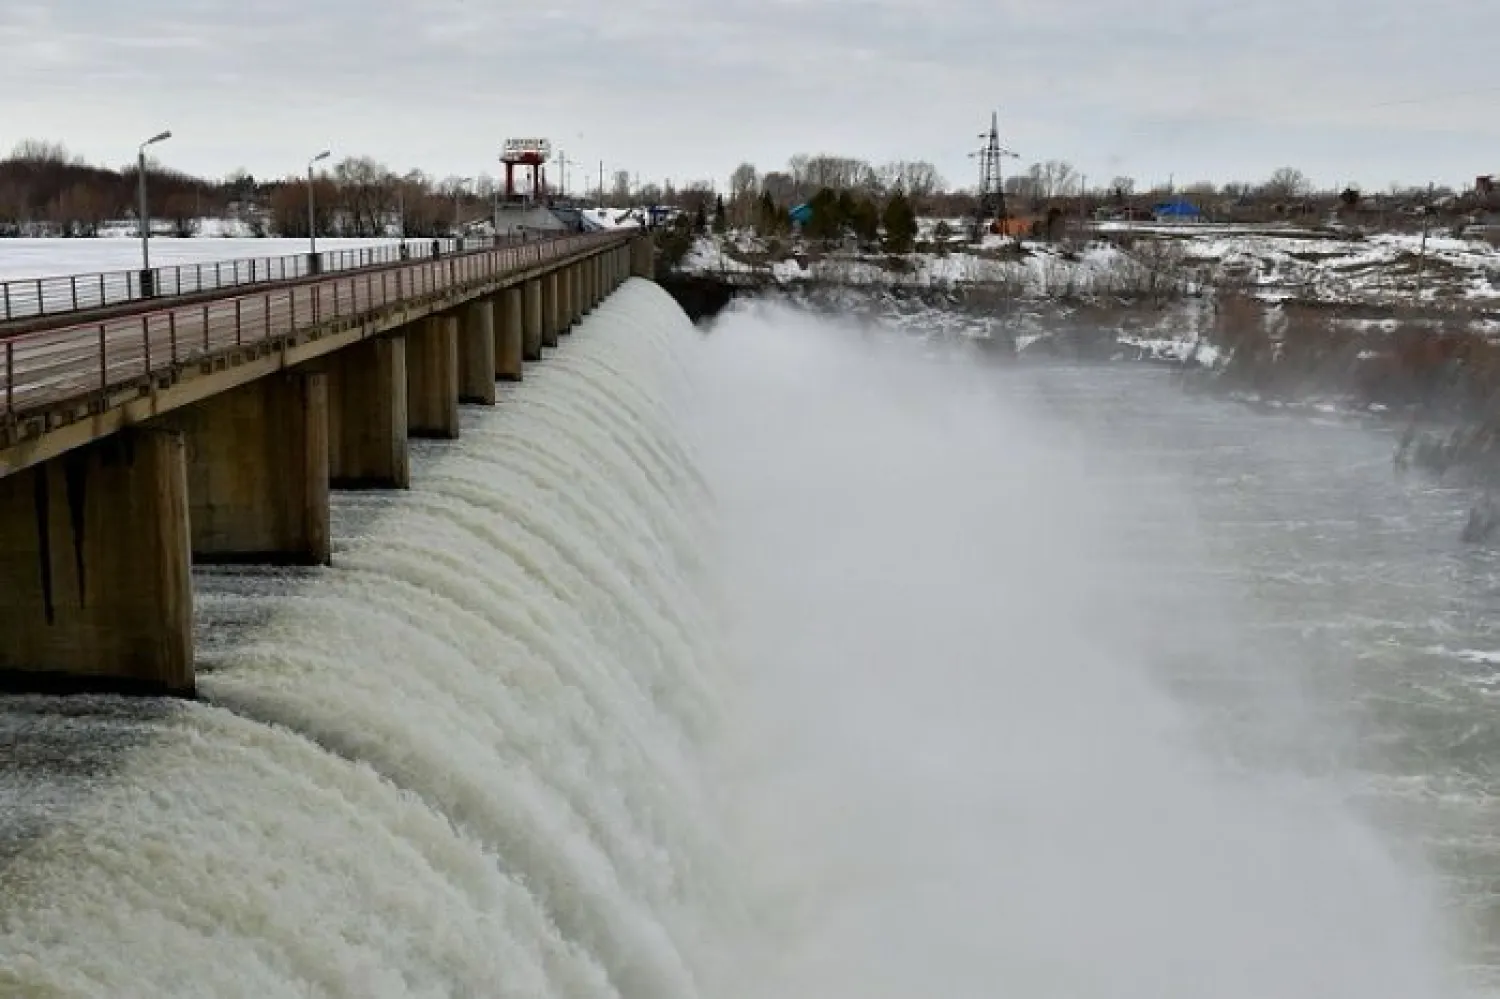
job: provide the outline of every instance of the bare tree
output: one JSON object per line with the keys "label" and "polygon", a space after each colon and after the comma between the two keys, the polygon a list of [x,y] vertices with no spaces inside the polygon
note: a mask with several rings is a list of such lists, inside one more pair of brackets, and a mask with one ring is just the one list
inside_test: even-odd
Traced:
{"label": "bare tree", "polygon": [[1270,179],[1261,186],[1260,193],[1268,197],[1284,199],[1300,197],[1310,192],[1312,186],[1308,177],[1301,170],[1291,167],[1283,167],[1278,169],[1271,175]]}
{"label": "bare tree", "polygon": [[353,235],[364,237],[380,235],[384,228],[384,219],[391,203],[395,179],[390,169],[368,157],[351,157],[340,161],[334,168],[333,175],[341,194],[340,203],[344,214],[343,226]]}

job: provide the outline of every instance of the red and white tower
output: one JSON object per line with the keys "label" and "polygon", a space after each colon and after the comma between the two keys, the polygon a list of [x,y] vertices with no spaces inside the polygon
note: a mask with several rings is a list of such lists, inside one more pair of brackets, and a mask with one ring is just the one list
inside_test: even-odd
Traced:
{"label": "red and white tower", "polygon": [[547,198],[545,166],[551,155],[551,145],[548,139],[507,139],[504,144],[504,150],[501,160],[506,167],[505,196],[507,200],[515,200],[514,172],[516,167],[530,168],[533,197],[544,202]]}

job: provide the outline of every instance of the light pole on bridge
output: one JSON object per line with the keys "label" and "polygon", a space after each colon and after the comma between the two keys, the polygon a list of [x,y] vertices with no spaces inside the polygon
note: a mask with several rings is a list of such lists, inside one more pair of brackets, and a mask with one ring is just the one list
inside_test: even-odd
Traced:
{"label": "light pole on bridge", "polygon": [[467,191],[467,185],[475,179],[469,176],[455,179],[454,188],[454,229],[455,247],[460,249],[462,242],[461,198]]}
{"label": "light pole on bridge", "polygon": [[138,148],[138,220],[142,243],[142,273],[141,277],[143,297],[154,297],[154,282],[151,277],[149,255],[150,217],[148,208],[145,149],[149,146],[170,139],[173,133],[169,130],[160,133],[142,143]]}
{"label": "light pole on bridge", "polygon": [[316,225],[314,183],[314,166],[317,162],[330,158],[331,150],[324,150],[312,158],[307,166],[308,206],[308,217],[310,240],[310,250],[309,265],[314,274],[319,272],[316,241]]}

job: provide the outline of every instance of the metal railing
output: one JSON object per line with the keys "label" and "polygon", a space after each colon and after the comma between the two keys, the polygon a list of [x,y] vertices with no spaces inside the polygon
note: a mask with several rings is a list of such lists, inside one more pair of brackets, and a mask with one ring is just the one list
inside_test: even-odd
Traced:
{"label": "metal railing", "polygon": [[[264,284],[298,280],[316,276],[310,265],[310,253],[214,261],[150,268],[151,295],[144,294],[141,269],[17,279],[0,282],[0,323],[36,319],[144,301]],[[520,235],[510,234],[494,239],[410,239],[400,243],[319,252],[319,274],[393,265],[409,259],[421,259],[457,252],[476,246],[504,246],[526,241]]]}
{"label": "metal railing", "polygon": [[613,231],[526,242],[428,259],[400,266],[349,272],[313,281],[76,325],[18,334],[0,341],[3,387],[0,420],[12,421],[52,405],[137,384],[150,377],[169,375],[181,366],[238,348],[331,322],[362,319],[399,304],[420,305],[445,292],[479,284],[583,251],[621,245],[629,238]]}

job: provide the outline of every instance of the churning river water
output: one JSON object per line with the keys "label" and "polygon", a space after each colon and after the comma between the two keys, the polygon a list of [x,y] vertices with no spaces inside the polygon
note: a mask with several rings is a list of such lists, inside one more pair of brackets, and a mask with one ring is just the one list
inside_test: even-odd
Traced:
{"label": "churning river water", "polygon": [[704,334],[653,285],[631,281],[490,411],[466,410],[461,441],[416,443],[411,492],[337,495],[332,569],[199,571],[196,582],[201,701],[0,700],[0,997],[512,997],[702,999],[1082,999],[1409,999],[1487,994],[1500,980],[1500,727],[1500,560],[1458,538],[1472,496],[1393,471],[1388,433],[1343,419],[1261,414],[1183,392],[1158,368],[1002,365],[961,345],[764,304],[733,309]]}

